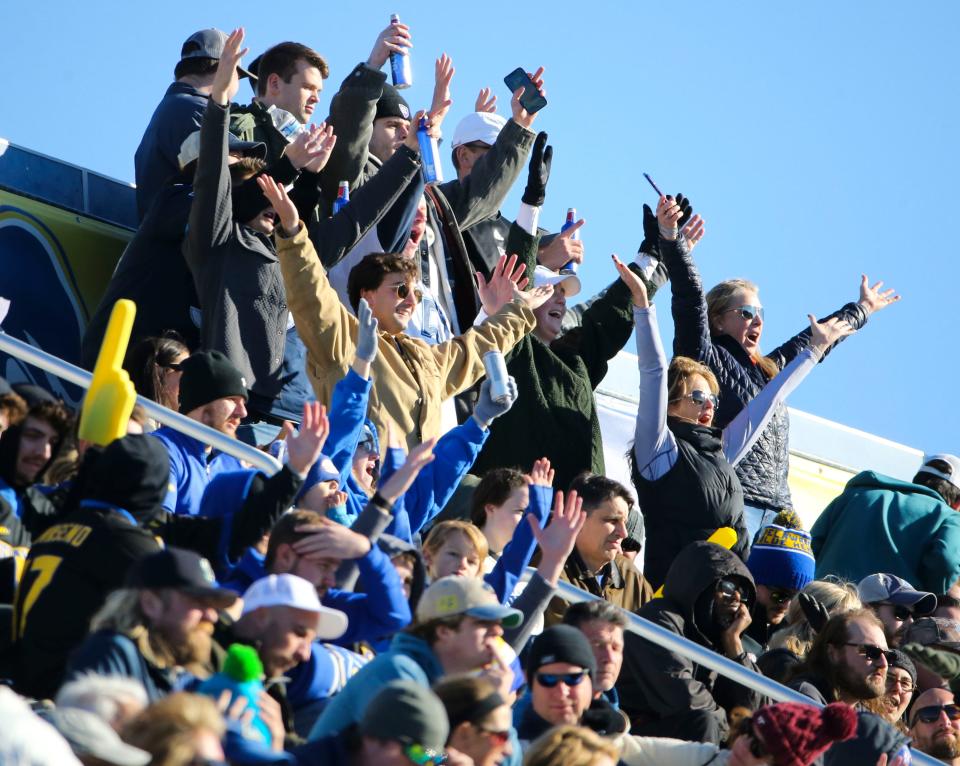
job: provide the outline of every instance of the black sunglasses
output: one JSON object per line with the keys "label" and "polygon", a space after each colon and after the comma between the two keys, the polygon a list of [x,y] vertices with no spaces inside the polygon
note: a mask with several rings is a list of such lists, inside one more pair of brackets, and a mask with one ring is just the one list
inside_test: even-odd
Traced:
{"label": "black sunglasses", "polygon": [[589,674],[589,670],[582,670],[574,673],[557,674],[545,673],[537,673],[535,677],[538,683],[545,688],[555,688],[561,681],[568,686],[578,686]]}
{"label": "black sunglasses", "polygon": [[741,585],[731,580],[724,579],[718,582],[716,588],[716,593],[720,595],[724,600],[732,601],[735,595],[739,596],[739,600],[745,604],[749,603],[749,598],[746,589]]}
{"label": "black sunglasses", "polygon": [[893,612],[894,618],[898,621],[902,622],[914,618],[913,612],[908,607],[900,605],[901,606],[891,605],[893,608]]}
{"label": "black sunglasses", "polygon": [[955,704],[948,704],[946,705],[938,705],[926,706],[918,709],[913,716],[913,723],[921,722],[929,724],[935,722],[939,719],[941,712],[945,712],[950,721],[955,721],[960,720],[960,708]]}
{"label": "black sunglasses", "polygon": [[863,655],[866,659],[872,662],[879,660],[881,656],[885,657],[888,665],[892,665],[896,659],[896,654],[894,651],[884,650],[874,644],[847,642],[843,645],[856,647],[859,654]]}
{"label": "black sunglasses", "polygon": [[796,592],[794,591],[778,589],[769,589],[769,597],[771,602],[777,605],[781,605],[790,601],[796,596]]}

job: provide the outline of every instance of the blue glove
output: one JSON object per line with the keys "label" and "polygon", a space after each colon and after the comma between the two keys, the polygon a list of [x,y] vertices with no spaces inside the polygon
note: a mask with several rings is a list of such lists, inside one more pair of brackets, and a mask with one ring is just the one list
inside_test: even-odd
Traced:
{"label": "blue glove", "polygon": [[357,340],[356,357],[369,363],[373,362],[376,357],[378,349],[378,321],[374,317],[367,301],[361,297],[358,307],[358,320],[359,324]]}
{"label": "blue glove", "polygon": [[491,397],[491,384],[489,379],[485,379],[481,385],[479,397],[473,413],[476,419],[482,428],[486,429],[494,419],[506,413],[512,406],[516,400],[518,395],[517,385],[514,378],[510,376],[507,382],[507,398],[502,402],[496,402]]}

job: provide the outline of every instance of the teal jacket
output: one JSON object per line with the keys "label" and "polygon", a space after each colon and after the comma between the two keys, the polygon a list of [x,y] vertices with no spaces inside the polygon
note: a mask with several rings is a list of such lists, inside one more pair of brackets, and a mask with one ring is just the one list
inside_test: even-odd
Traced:
{"label": "teal jacket", "polygon": [[359,723],[368,703],[385,684],[398,679],[411,680],[428,688],[443,675],[442,666],[427,642],[408,633],[400,633],[395,635],[388,651],[378,656],[358,671],[338,694],[331,699],[309,733],[310,741],[340,733],[350,725]]}
{"label": "teal jacket", "polygon": [[813,552],[816,559],[816,579],[832,574],[855,582],[872,573],[890,573],[905,579],[917,589],[944,594],[960,575],[960,514],[949,507],[937,492],[917,484],[902,481],[871,471],[864,471],[852,478],[841,495],[828,505],[811,530]]}

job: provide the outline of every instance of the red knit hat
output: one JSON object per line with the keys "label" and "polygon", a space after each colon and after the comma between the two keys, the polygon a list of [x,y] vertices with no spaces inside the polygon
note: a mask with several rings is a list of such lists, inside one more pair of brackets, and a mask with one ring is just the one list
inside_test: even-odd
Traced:
{"label": "red knit hat", "polygon": [[776,766],[808,766],[835,742],[853,738],[857,728],[857,715],[853,708],[843,703],[836,702],[819,709],[811,705],[792,703],[781,703],[762,707],[753,716],[752,725],[766,752],[773,756]]}

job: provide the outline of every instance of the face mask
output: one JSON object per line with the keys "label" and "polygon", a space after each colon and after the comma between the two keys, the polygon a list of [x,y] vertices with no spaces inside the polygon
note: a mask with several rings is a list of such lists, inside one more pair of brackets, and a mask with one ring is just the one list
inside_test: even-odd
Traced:
{"label": "face mask", "polygon": [[256,176],[253,176],[231,190],[233,218],[238,222],[245,223],[259,215],[262,211],[271,205],[262,192],[256,181]]}

